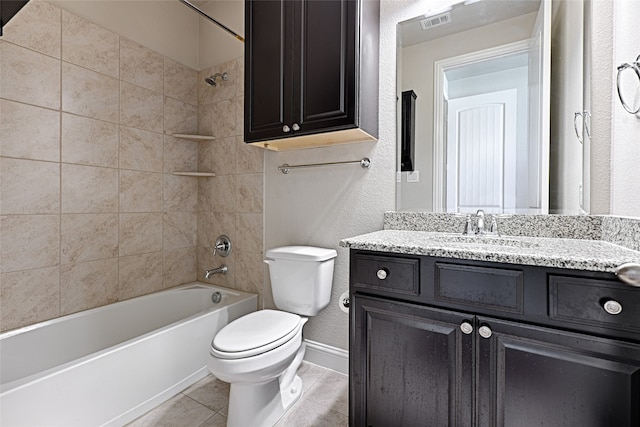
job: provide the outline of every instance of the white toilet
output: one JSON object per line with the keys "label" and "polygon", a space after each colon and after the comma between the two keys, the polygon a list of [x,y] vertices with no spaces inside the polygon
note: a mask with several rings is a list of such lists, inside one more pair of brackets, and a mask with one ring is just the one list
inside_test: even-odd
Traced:
{"label": "white toilet", "polygon": [[208,368],[218,378],[231,384],[227,422],[228,427],[273,426],[302,395],[302,382],[296,372],[303,359],[305,347],[302,337],[302,329],[307,320],[306,316],[314,316],[329,304],[332,284],[334,262],[337,252],[332,249],[303,246],[289,246],[267,250],[264,263],[268,263],[274,304],[281,310],[262,310],[248,314],[230,323],[220,330],[212,340]]}

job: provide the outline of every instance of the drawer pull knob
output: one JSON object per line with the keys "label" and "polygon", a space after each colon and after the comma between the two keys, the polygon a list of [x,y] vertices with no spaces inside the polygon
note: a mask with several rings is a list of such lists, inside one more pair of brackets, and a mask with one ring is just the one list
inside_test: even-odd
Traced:
{"label": "drawer pull knob", "polygon": [[283,128],[283,132],[287,133],[290,132],[291,129],[290,128],[288,125],[284,125]]}
{"label": "drawer pull knob", "polygon": [[640,287],[640,264],[634,263],[626,263],[621,265],[616,268],[615,272],[619,279],[623,282],[633,286]]}
{"label": "drawer pull knob", "polygon": [[482,337],[486,339],[491,337],[492,335],[492,329],[487,326],[481,326],[478,331],[478,332],[480,335]]}
{"label": "drawer pull knob", "polygon": [[379,269],[376,274],[379,280],[384,280],[386,279],[388,275],[388,271],[385,269]]}
{"label": "drawer pull knob", "polygon": [[473,331],[473,326],[468,322],[463,322],[460,326],[461,331],[465,334],[468,335],[472,333]]}
{"label": "drawer pull knob", "polygon": [[614,300],[607,300],[604,304],[603,306],[605,311],[610,314],[613,315],[617,315],[621,313],[622,311],[622,305],[618,302]]}

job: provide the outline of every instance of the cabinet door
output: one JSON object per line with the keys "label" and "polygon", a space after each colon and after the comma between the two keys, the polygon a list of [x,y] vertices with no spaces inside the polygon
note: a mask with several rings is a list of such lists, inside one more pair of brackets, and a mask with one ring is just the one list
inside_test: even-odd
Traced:
{"label": "cabinet door", "polygon": [[319,130],[333,130],[355,127],[356,91],[355,64],[356,50],[357,0],[305,0],[295,2],[296,8],[296,33],[301,35],[294,39],[294,89],[293,120],[300,128],[297,134],[313,133]]}
{"label": "cabinet door", "polygon": [[350,400],[350,425],[355,426],[469,426],[472,422],[472,397],[473,335],[466,335],[461,332],[460,325],[471,320],[460,314],[397,302],[393,302],[355,294],[353,298],[350,338]]}
{"label": "cabinet door", "polygon": [[478,418],[480,426],[558,426],[593,427],[614,426],[619,427],[640,425],[640,346],[613,340],[484,318],[478,318],[479,324],[487,326],[491,332],[490,338],[477,337],[478,343]]}
{"label": "cabinet door", "polygon": [[264,0],[256,1],[246,0],[245,5],[245,31],[246,35],[245,52],[245,141],[250,142],[287,136],[283,129],[284,125],[291,126],[293,93],[292,88],[294,24],[294,3],[290,1],[280,1]]}

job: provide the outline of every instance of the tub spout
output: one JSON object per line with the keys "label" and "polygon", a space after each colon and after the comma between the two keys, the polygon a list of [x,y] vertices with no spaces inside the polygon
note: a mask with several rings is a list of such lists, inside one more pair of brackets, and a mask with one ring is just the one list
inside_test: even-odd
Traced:
{"label": "tub spout", "polygon": [[229,268],[225,265],[221,265],[220,267],[208,270],[205,270],[205,279],[208,279],[215,274],[226,274]]}

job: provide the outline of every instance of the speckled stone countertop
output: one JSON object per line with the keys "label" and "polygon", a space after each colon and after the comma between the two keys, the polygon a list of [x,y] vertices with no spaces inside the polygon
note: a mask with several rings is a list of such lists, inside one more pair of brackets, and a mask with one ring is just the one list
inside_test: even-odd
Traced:
{"label": "speckled stone countertop", "polygon": [[600,240],[517,236],[487,237],[466,237],[459,234],[424,231],[386,229],[379,231],[345,239],[340,242],[340,246],[356,249],[396,253],[505,263],[608,272],[614,272],[619,265],[630,262],[640,263],[640,252]]}

